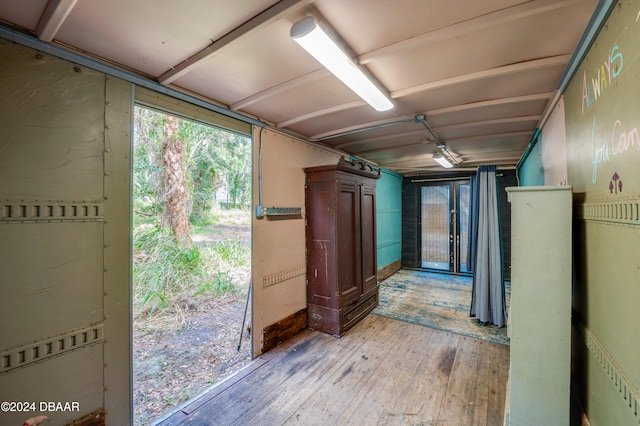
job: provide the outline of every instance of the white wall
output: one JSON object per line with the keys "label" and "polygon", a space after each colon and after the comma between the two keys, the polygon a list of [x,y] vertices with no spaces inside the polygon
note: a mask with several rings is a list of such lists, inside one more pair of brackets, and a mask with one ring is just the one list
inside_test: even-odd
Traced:
{"label": "white wall", "polygon": [[254,159],[253,190],[254,206],[259,204],[260,173],[259,168],[260,146],[262,146],[262,204],[268,207],[302,207],[303,213],[302,218],[281,218],[267,217],[257,218],[253,214],[252,269],[253,302],[252,323],[253,355],[257,356],[262,352],[263,342],[263,332],[265,328],[297,312],[306,307],[306,258],[304,213],[305,175],[302,168],[337,163],[340,156],[332,151],[308,144],[302,141],[268,129],[254,128]]}

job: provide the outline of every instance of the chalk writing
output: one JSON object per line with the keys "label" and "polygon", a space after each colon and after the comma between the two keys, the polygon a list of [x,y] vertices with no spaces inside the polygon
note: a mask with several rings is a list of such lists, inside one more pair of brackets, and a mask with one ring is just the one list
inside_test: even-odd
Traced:
{"label": "chalk writing", "polygon": [[614,45],[609,54],[599,66],[595,68],[595,77],[591,78],[591,85],[588,84],[587,72],[583,70],[582,110],[582,113],[601,97],[604,92],[615,78],[621,73],[623,65],[623,55],[618,45]]}
{"label": "chalk writing", "polygon": [[595,132],[596,126],[596,116],[594,116],[592,126],[591,151],[591,159],[593,167],[592,174],[592,182],[595,184],[597,180],[597,173],[599,164],[610,160],[612,156],[620,155],[630,150],[635,146],[640,150],[640,134],[635,127],[628,131],[622,131],[622,120],[616,120],[613,125],[610,140],[599,143],[596,142]]}

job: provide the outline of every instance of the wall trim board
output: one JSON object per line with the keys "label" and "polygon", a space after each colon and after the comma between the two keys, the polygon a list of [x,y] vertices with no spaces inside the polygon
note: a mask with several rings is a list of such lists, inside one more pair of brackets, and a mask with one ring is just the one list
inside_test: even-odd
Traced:
{"label": "wall trim board", "polygon": [[378,244],[377,246],[378,250],[384,248],[388,247],[397,246],[401,245],[402,242],[401,239],[397,239],[397,240],[390,241]]}
{"label": "wall trim board", "polygon": [[265,288],[288,280],[298,276],[306,274],[306,265],[301,265],[282,271],[265,275],[263,277],[263,288]]}
{"label": "wall trim board", "polygon": [[103,178],[104,210],[105,219],[103,228],[103,286],[104,328],[105,332],[103,378],[104,376],[103,407],[113,419],[133,419],[132,352],[132,291],[131,287],[132,259],[131,222],[133,168],[132,157],[133,102],[133,85],[129,82],[106,75],[105,81],[104,131]]}
{"label": "wall trim board", "polygon": [[593,222],[600,222],[604,224],[632,227],[637,229],[640,228],[640,196],[635,198],[623,199],[612,201],[580,203],[574,205],[577,219]]}
{"label": "wall trim board", "polygon": [[617,391],[617,395],[621,398],[623,402],[631,411],[631,412],[640,425],[640,390],[634,386],[633,382],[628,377],[612,355],[608,352],[606,348],[589,329],[586,325],[578,322],[574,325],[591,354],[602,368],[603,371]]}
{"label": "wall trim board", "polygon": [[0,223],[48,223],[71,222],[104,222],[104,205],[102,201],[90,202],[83,201],[71,202],[52,200],[31,201],[6,199],[0,201]]}
{"label": "wall trim board", "polygon": [[75,330],[40,340],[27,345],[20,346],[0,353],[0,375],[19,368],[25,368],[36,363],[42,362],[50,358],[63,355],[68,352],[75,351],[104,342],[104,335],[103,324],[100,323],[93,326]]}
{"label": "wall trim board", "polygon": [[275,348],[278,345],[294,336],[307,327],[307,309],[306,307],[275,323],[264,328],[263,333],[263,344],[262,351],[263,353]]}
{"label": "wall trim board", "polygon": [[401,260],[399,259],[377,270],[377,276],[378,282],[381,282],[388,278],[394,274],[401,269]]}

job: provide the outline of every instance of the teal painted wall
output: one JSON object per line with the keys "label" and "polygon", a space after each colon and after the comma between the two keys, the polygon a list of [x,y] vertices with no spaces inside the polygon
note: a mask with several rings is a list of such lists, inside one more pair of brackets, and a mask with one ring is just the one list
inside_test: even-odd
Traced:
{"label": "teal painted wall", "polygon": [[544,185],[544,171],[542,159],[542,152],[541,133],[539,132],[536,137],[536,139],[531,142],[533,145],[528,154],[520,164],[518,170],[518,178],[520,186],[540,186]]}
{"label": "teal painted wall", "polygon": [[388,265],[401,259],[402,235],[402,228],[401,224],[402,212],[402,186],[403,176],[389,170],[381,169],[381,177],[378,181],[376,187],[376,221],[377,243],[377,268],[380,269]]}

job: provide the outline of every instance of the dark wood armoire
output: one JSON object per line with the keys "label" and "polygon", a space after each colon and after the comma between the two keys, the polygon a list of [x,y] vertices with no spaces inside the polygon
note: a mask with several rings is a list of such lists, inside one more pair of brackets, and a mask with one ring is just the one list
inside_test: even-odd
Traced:
{"label": "dark wood armoire", "polygon": [[306,212],[307,286],[308,327],[339,336],[358,322],[378,305],[378,295],[376,245],[375,196],[376,179],[380,178],[380,171],[363,162],[352,162],[341,160],[338,164],[306,168],[305,200]]}

